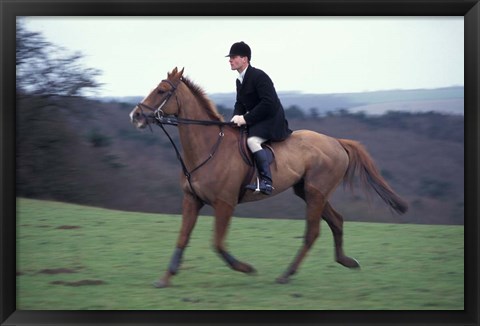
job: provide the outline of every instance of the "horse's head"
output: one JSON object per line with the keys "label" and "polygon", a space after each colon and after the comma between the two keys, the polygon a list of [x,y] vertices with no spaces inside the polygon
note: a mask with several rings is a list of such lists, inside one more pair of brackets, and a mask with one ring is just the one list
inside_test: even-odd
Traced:
{"label": "horse's head", "polygon": [[172,99],[172,97],[176,97],[175,92],[182,79],[184,68],[180,71],[176,68],[174,68],[171,73],[167,73],[167,79],[162,80],[139,104],[137,104],[130,114],[131,122],[138,128],[145,128],[150,122],[154,120],[156,115],[178,115],[179,106],[178,105],[178,100]]}

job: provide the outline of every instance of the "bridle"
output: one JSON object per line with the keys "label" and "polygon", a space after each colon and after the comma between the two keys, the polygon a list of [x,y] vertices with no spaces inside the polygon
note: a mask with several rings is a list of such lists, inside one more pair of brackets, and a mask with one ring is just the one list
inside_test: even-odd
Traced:
{"label": "bridle", "polygon": [[[235,126],[235,124],[231,122],[227,122],[206,120],[200,120],[180,118],[175,116],[167,116],[162,109],[174,94],[177,102],[177,108],[181,108],[176,94],[175,93],[179,84],[175,85],[168,78],[161,81],[168,83],[171,87],[164,99],[157,108],[152,107],[141,102],[136,105],[140,108],[141,113],[150,129],[153,133],[150,122],[153,117],[155,124],[159,125],[166,135],[175,151],[178,159],[182,167],[183,172],[195,197],[207,204],[207,202],[199,197],[192,185],[191,178],[192,174],[203,166],[214,157],[224,137],[223,126]],[[187,168],[179,150],[172,138],[163,125],[170,125],[177,126],[180,124],[188,124],[210,126],[214,125],[219,126],[220,130],[217,140],[206,159],[196,167],[189,171]],[[144,108],[152,112],[152,115],[146,115],[143,110]]]}
{"label": "bridle", "polygon": [[[152,116],[157,124],[164,124],[179,125],[177,124],[169,123],[169,121],[162,121],[165,115],[162,109],[174,94],[177,88],[178,84],[176,85],[167,79],[161,81],[168,83],[171,87],[164,99],[156,109],[152,107],[141,102],[136,105],[140,108],[141,113],[150,129],[152,131],[151,127],[149,122],[152,117],[148,116],[144,113],[143,108],[145,108],[152,112]],[[175,94],[177,105],[179,107],[178,99]]]}

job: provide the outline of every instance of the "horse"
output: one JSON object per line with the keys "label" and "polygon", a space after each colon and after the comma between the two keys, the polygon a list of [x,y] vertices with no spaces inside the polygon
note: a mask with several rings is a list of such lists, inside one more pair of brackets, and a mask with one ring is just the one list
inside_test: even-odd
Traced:
{"label": "horse", "polygon": [[[354,177],[359,176],[363,185],[373,189],[392,210],[399,214],[406,213],[408,204],[395,193],[381,175],[373,160],[363,145],[354,140],[338,139],[308,130],[296,130],[284,141],[270,143],[275,155],[272,171],[274,190],[270,196],[254,191],[245,192],[244,186],[252,167],[246,163],[239,148],[242,132],[239,127],[225,121],[202,88],[183,75],[185,69],[174,68],[130,113],[131,123],[137,128],[142,129],[156,123],[166,132],[176,151],[184,172],[179,181],[183,191],[182,210],[182,222],[175,249],[168,267],[163,276],[153,283],[156,288],[171,287],[172,277],[178,273],[184,252],[196,223],[201,208],[206,204],[214,208],[214,229],[213,248],[231,269],[251,275],[257,273],[253,266],[236,258],[225,246],[226,235],[236,204],[261,200],[276,195],[292,187],[294,194],[304,200],[306,207],[306,226],[303,243],[292,262],[275,281],[281,284],[289,282],[319,235],[321,219],[325,220],[333,233],[336,262],[348,268],[360,269],[359,261],[346,255],[343,248],[343,217],[331,205],[329,198],[341,182],[352,187]],[[183,153],[183,157],[164,128],[163,124],[173,124],[177,126]]]}

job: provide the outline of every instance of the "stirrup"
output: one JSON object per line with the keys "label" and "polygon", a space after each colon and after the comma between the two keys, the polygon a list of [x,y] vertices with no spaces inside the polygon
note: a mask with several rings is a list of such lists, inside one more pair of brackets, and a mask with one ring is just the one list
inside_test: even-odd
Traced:
{"label": "stirrup", "polygon": [[260,188],[260,180],[257,176],[256,180],[257,178],[257,184],[256,182],[257,186],[255,190],[253,191],[256,193],[257,193],[261,191]]}
{"label": "stirrup", "polygon": [[265,188],[261,189],[260,186],[260,180],[258,176],[257,178],[256,185],[247,185],[246,188],[254,191],[254,193],[260,193],[260,192],[267,195],[270,195],[275,188],[272,185],[268,184],[265,185]]}

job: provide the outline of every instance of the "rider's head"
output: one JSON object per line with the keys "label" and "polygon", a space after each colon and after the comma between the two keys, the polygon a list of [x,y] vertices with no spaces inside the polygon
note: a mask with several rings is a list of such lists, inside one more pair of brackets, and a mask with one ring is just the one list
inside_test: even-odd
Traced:
{"label": "rider's head", "polygon": [[232,70],[236,70],[240,72],[244,70],[249,64],[251,59],[251,49],[244,41],[235,43],[231,46],[229,54],[225,56],[230,58],[229,62]]}

